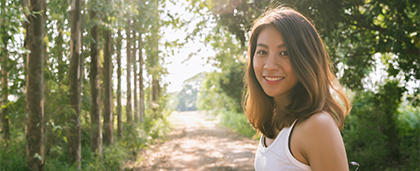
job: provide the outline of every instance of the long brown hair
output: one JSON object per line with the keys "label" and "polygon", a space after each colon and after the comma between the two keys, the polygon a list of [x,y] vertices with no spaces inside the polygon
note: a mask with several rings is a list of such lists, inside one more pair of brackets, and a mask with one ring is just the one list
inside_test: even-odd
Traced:
{"label": "long brown hair", "polygon": [[[248,50],[248,66],[245,78],[246,94],[244,98],[244,110],[248,120],[255,129],[266,137],[271,138],[275,137],[274,132],[274,127],[280,130],[284,127],[290,126],[296,119],[303,120],[308,118],[314,114],[325,111],[332,115],[341,129],[343,127],[345,115],[350,111],[350,104],[344,92],[332,71],[331,60],[326,51],[322,41],[315,28],[308,19],[293,9],[285,7],[280,7],[268,11],[255,21],[251,31]],[[276,105],[273,99],[264,92],[255,75],[253,64],[257,41],[260,32],[267,26],[275,26],[281,34],[285,43],[294,72],[298,78],[298,82],[287,94],[287,102],[281,102],[287,104],[282,108],[278,108],[285,105]],[[279,114],[273,115],[275,108]],[[339,99],[344,106],[343,109]]]}

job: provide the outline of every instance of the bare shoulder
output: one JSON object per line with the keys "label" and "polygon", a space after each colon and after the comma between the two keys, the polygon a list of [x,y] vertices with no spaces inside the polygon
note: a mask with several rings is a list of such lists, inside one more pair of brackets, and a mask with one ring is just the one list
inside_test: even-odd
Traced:
{"label": "bare shoulder", "polygon": [[325,112],[321,112],[311,116],[307,119],[298,123],[295,128],[298,133],[300,137],[301,142],[299,143],[300,149],[301,154],[305,157],[308,163],[314,171],[319,170],[348,170],[347,158],[343,141],[338,127],[333,117],[329,113]]}
{"label": "bare shoulder", "polygon": [[332,130],[339,130],[339,129],[334,119],[329,113],[325,112],[322,112],[315,114],[310,117],[307,119],[299,123],[299,127],[301,127],[301,130],[307,133],[315,133],[318,131],[324,132],[326,131],[328,132]]}

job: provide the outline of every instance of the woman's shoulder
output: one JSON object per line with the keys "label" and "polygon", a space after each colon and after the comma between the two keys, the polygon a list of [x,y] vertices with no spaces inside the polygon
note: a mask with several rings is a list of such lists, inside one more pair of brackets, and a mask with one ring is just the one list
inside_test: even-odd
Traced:
{"label": "woman's shoulder", "polygon": [[308,118],[304,120],[297,123],[297,127],[300,127],[301,130],[306,132],[309,133],[314,133],[318,131],[324,132],[331,129],[339,129],[335,120],[332,116],[332,115],[327,112],[323,111],[324,112],[321,112],[314,114]]}
{"label": "woman's shoulder", "polygon": [[299,144],[299,148],[301,153],[308,161],[311,167],[315,167],[319,168],[319,163],[329,163],[328,165],[334,166],[335,165],[333,161],[340,163],[339,165],[343,165],[346,164],[346,156],[343,141],[339,129],[335,120],[329,113],[325,112],[322,112],[314,114],[305,120],[297,122],[294,132],[299,137],[295,139],[300,140]]}

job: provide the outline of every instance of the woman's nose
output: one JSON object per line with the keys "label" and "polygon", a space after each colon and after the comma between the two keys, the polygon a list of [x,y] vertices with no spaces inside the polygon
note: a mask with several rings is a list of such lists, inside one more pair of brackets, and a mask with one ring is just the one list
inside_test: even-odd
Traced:
{"label": "woman's nose", "polygon": [[274,53],[270,53],[268,57],[267,57],[265,62],[264,65],[264,69],[269,70],[277,70],[279,66],[278,65],[276,62]]}

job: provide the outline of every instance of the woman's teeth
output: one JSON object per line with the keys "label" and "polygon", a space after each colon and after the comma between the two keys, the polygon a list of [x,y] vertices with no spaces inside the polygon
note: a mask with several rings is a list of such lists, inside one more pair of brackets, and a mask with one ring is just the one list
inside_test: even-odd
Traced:
{"label": "woman's teeth", "polygon": [[263,77],[269,81],[276,81],[284,79],[286,77]]}

